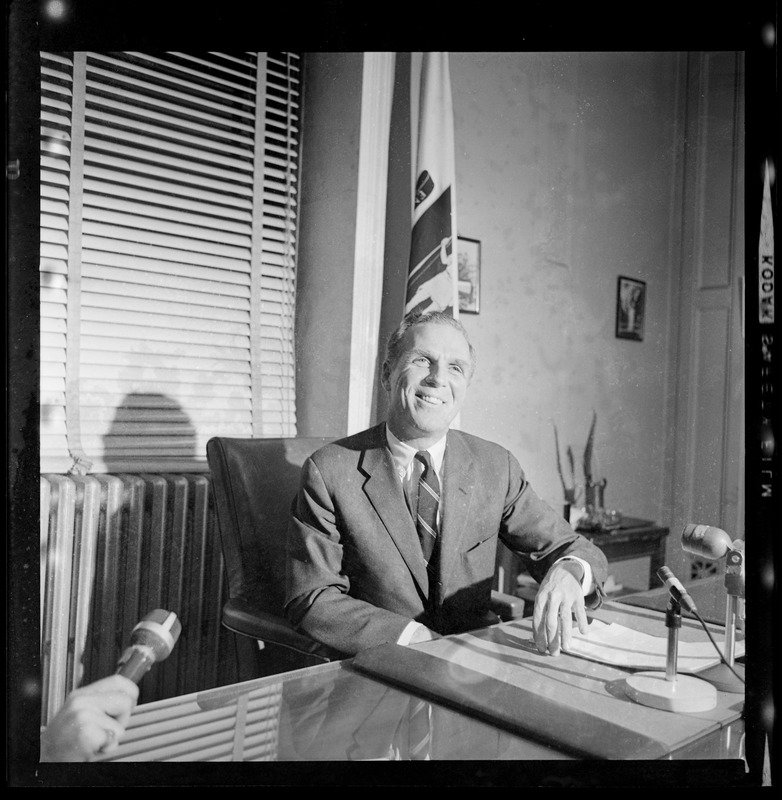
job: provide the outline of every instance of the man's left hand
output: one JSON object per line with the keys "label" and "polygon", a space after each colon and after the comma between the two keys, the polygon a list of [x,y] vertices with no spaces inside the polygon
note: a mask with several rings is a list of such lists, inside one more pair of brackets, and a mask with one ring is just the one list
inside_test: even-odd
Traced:
{"label": "man's left hand", "polygon": [[580,633],[586,634],[588,625],[583,592],[581,585],[582,566],[572,561],[560,561],[551,568],[541,583],[535,601],[533,616],[533,628],[536,647],[542,653],[549,652],[556,657],[562,649],[567,651],[570,645],[572,624],[574,615]]}

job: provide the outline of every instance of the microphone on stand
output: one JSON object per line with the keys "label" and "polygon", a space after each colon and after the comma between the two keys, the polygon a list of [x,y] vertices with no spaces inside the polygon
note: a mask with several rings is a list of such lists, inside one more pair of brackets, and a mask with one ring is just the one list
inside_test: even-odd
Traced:
{"label": "microphone on stand", "polygon": [[648,671],[635,673],[625,680],[625,692],[638,703],[664,710],[676,712],[701,712],[713,709],[717,704],[717,690],[712,684],[690,675],[677,676],[678,640],[678,631],[681,626],[681,604],[698,617],[696,606],[686,589],[667,566],[663,566],[656,573],[668,590],[670,599],[665,619],[668,635],[666,672]]}
{"label": "microphone on stand", "polygon": [[720,558],[732,547],[732,541],[725,531],[716,527],[699,524],[686,524],[681,539],[682,547],[685,552],[701,556],[709,560],[715,560]]}
{"label": "microphone on stand", "polygon": [[147,673],[156,662],[164,660],[170,655],[181,633],[181,625],[175,613],[157,608],[145,616],[132,630],[129,647],[125,649],[117,664],[116,674],[120,674],[136,683]]}
{"label": "microphone on stand", "polygon": [[704,671],[704,676],[720,690],[735,693],[744,693],[743,665],[734,664],[737,620],[744,617],[745,578],[744,557],[744,541],[739,539],[734,542],[725,531],[717,527],[700,524],[686,524],[681,537],[682,547],[684,551],[709,560],[716,560],[726,557],[725,584],[727,595],[725,627],[725,643],[723,653],[723,663]]}
{"label": "microphone on stand", "polygon": [[697,614],[698,612],[694,602],[686,589],[667,566],[663,566],[656,573],[674,599],[692,613]]}
{"label": "microphone on stand", "polygon": [[743,599],[745,590],[744,577],[744,541],[739,539],[732,541],[729,535],[723,530],[713,526],[690,524],[685,526],[681,539],[683,551],[699,556],[708,560],[717,560],[727,555],[726,562],[725,584],[729,594]]}

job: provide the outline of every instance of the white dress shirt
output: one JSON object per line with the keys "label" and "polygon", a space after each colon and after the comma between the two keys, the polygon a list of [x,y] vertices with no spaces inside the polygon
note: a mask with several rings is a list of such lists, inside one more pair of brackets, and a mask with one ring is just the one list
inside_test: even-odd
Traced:
{"label": "white dress shirt", "polygon": [[[406,496],[410,502],[417,497],[417,487],[423,465],[415,459],[416,449],[398,439],[386,425],[386,441]],[[442,486],[442,467],[444,458],[447,434],[427,449],[431,457],[433,467]],[[592,589],[592,573],[590,565],[582,559],[575,556],[564,556],[555,563],[564,560],[572,560],[581,564],[584,572],[581,581],[582,590],[585,597]],[[412,620],[406,627],[397,641],[401,646],[409,643],[414,633],[422,624]],[[438,524],[440,520],[440,512],[438,507]]]}

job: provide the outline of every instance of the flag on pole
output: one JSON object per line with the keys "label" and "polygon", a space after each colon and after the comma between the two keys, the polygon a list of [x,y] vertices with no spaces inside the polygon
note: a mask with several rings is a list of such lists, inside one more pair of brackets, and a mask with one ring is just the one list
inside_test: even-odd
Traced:
{"label": "flag on pole", "polygon": [[405,312],[442,310],[458,318],[458,280],[454,153],[453,110],[447,53],[424,53],[421,68],[417,146],[410,259],[407,283]]}

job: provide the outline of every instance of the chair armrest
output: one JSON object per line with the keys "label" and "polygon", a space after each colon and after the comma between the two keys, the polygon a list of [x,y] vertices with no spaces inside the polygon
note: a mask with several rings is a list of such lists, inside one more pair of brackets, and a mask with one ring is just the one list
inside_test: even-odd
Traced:
{"label": "chair armrest", "polygon": [[525,616],[526,604],[525,599],[494,590],[491,593],[490,607],[493,612],[499,616],[502,621],[508,621],[521,618]]}
{"label": "chair armrest", "polygon": [[226,628],[236,633],[267,643],[274,644],[308,655],[320,658],[324,661],[341,660],[348,656],[332,649],[296,630],[285,618],[269,613],[251,600],[243,597],[229,599],[223,608],[222,623]]}

